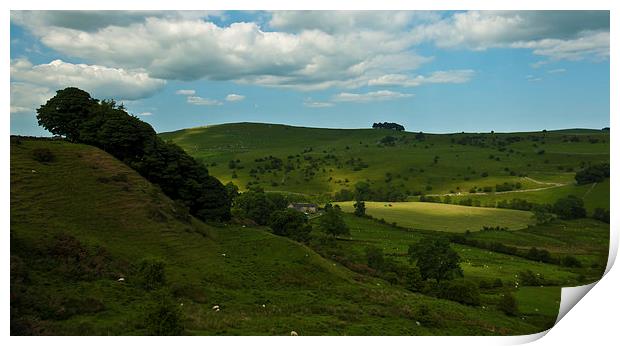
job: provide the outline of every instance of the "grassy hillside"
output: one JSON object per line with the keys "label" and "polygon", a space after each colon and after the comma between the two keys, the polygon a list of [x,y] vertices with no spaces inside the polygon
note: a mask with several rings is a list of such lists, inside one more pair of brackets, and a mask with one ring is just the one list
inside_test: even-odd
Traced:
{"label": "grassy hillside", "polygon": [[[400,226],[421,229],[463,233],[468,230],[477,231],[485,226],[492,227],[505,227],[512,230],[525,228],[528,224],[532,223],[532,213],[524,211],[474,207],[433,203],[409,202],[392,202],[388,203],[378,202],[365,202],[366,213],[378,219],[383,219],[390,223],[394,222]],[[353,202],[338,202],[344,211],[353,212]]]}
{"label": "grassy hillside", "polygon": [[[234,225],[206,225],[189,216],[156,188],[116,159],[96,148],[58,141],[11,139],[11,334],[93,334],[110,335],[146,333],[145,315],[163,292],[169,292],[182,317],[186,334],[251,334],[286,335],[295,329],[300,335],[333,334],[415,335],[422,334],[464,335],[469,334],[522,334],[540,331],[545,325],[534,319],[507,316],[494,309],[476,308],[412,293],[379,279],[355,273],[336,263],[323,258],[309,248],[261,229]],[[166,286],[158,290],[145,290],[139,283],[136,271],[137,263],[146,258],[158,258],[165,262]],[[51,162],[41,163],[33,158],[35,149],[48,149],[54,158]],[[212,310],[213,305],[220,305],[220,311]]]}
{"label": "grassy hillside", "polygon": [[[586,193],[588,186],[575,187],[574,173],[586,164],[609,161],[609,131],[570,130],[523,133],[469,133],[433,135],[377,129],[330,129],[308,128],[269,124],[237,123],[189,129],[160,134],[162,138],[176,142],[192,155],[210,166],[209,171],[224,182],[232,181],[243,189],[252,186],[262,186],[265,190],[282,191],[312,195],[332,194],[343,189],[354,190],[356,182],[368,181],[373,189],[399,190],[408,195],[460,193],[468,197],[470,192],[484,193],[484,187],[492,191],[486,195],[471,195],[484,200],[513,197],[508,195],[494,196],[496,185],[508,183],[520,192],[511,192],[516,197],[527,197],[533,200],[545,201],[573,193]],[[609,205],[609,188],[602,183],[586,200],[589,209],[596,205]]]}
{"label": "grassy hillside", "polygon": [[[472,232],[466,237],[480,241],[500,243],[517,247],[525,252],[532,247],[548,250],[555,257],[573,255],[580,260],[583,266],[573,268],[530,260],[523,257],[499,253],[482,248],[457,244],[451,244],[461,258],[464,278],[480,285],[483,306],[487,309],[496,309],[497,302],[506,289],[511,290],[517,300],[521,317],[528,321],[542,325],[552,325],[557,316],[561,294],[560,287],[583,285],[600,279],[606,263],[609,231],[608,225],[594,220],[584,219],[568,221],[557,221],[548,225],[532,227],[518,231],[490,231]],[[313,242],[312,247],[324,254],[340,261],[354,270],[368,270],[366,252],[369,247],[380,248],[387,258],[403,265],[409,265],[407,252],[409,246],[428,236],[446,236],[445,232],[428,231],[398,227],[365,217],[357,217],[347,213],[344,220],[350,229],[350,235],[335,242]],[[530,271],[540,279],[540,283],[534,285],[523,280],[522,273]],[[500,279],[504,287],[499,289],[487,284]],[[318,218],[314,222],[318,227]]]}

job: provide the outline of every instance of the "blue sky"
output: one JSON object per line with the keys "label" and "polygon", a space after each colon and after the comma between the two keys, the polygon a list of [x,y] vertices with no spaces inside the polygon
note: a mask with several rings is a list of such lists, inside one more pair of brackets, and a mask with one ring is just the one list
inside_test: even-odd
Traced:
{"label": "blue sky", "polygon": [[121,99],[131,113],[150,123],[158,132],[212,124],[250,121],[333,128],[364,128],[379,120],[402,123],[408,130],[432,132],[518,131],[583,127],[598,128],[609,126],[609,13],[576,11],[464,12],[121,12],[11,11],[11,134],[46,135],[45,131],[37,126],[34,110],[57,90],[67,86],[76,86],[90,92],[93,97]]}

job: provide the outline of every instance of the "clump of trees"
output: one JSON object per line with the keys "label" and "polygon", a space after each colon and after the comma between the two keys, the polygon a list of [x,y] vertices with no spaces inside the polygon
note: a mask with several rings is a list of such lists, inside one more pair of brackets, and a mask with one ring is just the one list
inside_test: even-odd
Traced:
{"label": "clump of trees", "polygon": [[610,177],[610,163],[601,163],[599,164],[591,165],[580,171],[575,174],[575,179],[579,185],[587,184],[597,182],[602,182],[606,178]]}
{"label": "clump of trees", "polygon": [[358,200],[353,205],[355,209],[354,211],[354,215],[361,217],[365,216],[366,209],[365,206],[365,202],[363,201]]}
{"label": "clump of trees", "polygon": [[564,219],[573,219],[582,218],[586,217],[586,208],[585,210],[583,199],[580,198],[573,195],[566,196],[568,197],[558,199],[552,206],[552,212],[556,214],[559,218]]}
{"label": "clump of trees", "polygon": [[382,122],[384,123],[373,123],[372,128],[375,129],[379,128],[388,129],[399,131],[403,131],[405,130],[404,126],[400,125],[401,124],[386,122]]}
{"label": "clump of trees", "polygon": [[102,149],[124,162],[151,182],[159,186],[165,194],[185,205],[193,215],[203,220],[223,221],[230,219],[230,200],[226,190],[219,180],[209,175],[207,168],[186,153],[177,145],[161,140],[149,124],[127,113],[123,105],[118,105],[112,100],[99,101],[86,92],[77,88],[69,87],[61,90],[37,110],[38,123],[52,134],[62,136],[72,142],[89,144]]}
{"label": "clump of trees", "polygon": [[308,220],[305,214],[296,210],[291,208],[286,208],[288,209],[276,211],[271,215],[269,225],[274,234],[282,236],[288,237],[299,242],[306,242],[310,240],[310,235],[312,228],[310,224],[308,224]]}

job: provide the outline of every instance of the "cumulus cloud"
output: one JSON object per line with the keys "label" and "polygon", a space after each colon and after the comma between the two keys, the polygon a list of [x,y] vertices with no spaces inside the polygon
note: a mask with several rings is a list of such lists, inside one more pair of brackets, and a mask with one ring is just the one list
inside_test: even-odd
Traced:
{"label": "cumulus cloud", "polygon": [[427,11],[274,11],[268,25],[272,28],[295,32],[299,32],[305,30],[319,30],[330,33],[345,32],[354,30],[395,31],[399,31],[420,23],[438,20],[440,17],[438,13]]}
{"label": "cumulus cloud", "polygon": [[59,60],[55,60],[47,64],[34,65],[25,59],[16,59],[11,61],[10,74],[12,81],[24,82],[50,89],[58,89],[73,86],[86,90],[99,99],[108,98],[134,100],[150,96],[164,87],[166,81],[159,79],[151,78],[147,73],[140,71],[132,71],[119,68],[113,68],[97,65],[73,64]]}
{"label": "cumulus cloud", "polygon": [[198,96],[187,96],[187,102],[194,105],[201,106],[217,106],[222,105],[222,102],[217,100],[206,98],[205,98]]}
{"label": "cumulus cloud", "polygon": [[245,99],[245,97],[244,95],[232,94],[228,94],[225,99],[229,102],[237,102],[241,101]]}
{"label": "cumulus cloud", "polygon": [[477,50],[483,50],[489,48],[517,48],[532,49],[534,54],[545,56],[552,60],[579,60],[587,57],[604,58],[609,55],[609,11],[469,11],[452,15],[435,22],[418,26],[412,30],[412,34],[418,42],[433,41],[438,47],[447,48],[453,48],[462,47]]}
{"label": "cumulus cloud", "polygon": [[490,48],[527,49],[548,61],[594,59],[607,59],[609,55],[609,11],[473,11],[454,13],[411,11],[279,11],[271,13],[265,28],[254,22],[239,22],[221,26],[209,21],[212,14],[200,12],[148,12],[12,11],[11,16],[14,23],[25,27],[46,46],[62,54],[84,60],[94,65],[110,66],[127,71],[142,71],[154,79],[186,81],[204,79],[308,90],[335,88],[352,89],[370,85],[414,87],[426,83],[464,83],[474,76],[469,70],[447,71],[428,76],[418,76],[415,72],[419,67],[432,61],[432,57],[422,56],[415,49],[420,43],[431,42],[442,49],[463,49],[482,50]]}
{"label": "cumulus cloud", "polygon": [[128,26],[137,22],[142,22],[148,18],[187,19],[194,19],[214,17],[220,17],[223,15],[221,11],[173,11],[153,10],[123,11],[65,10],[56,10],[52,11],[38,10],[32,11],[11,11],[11,21],[17,24],[27,26],[35,30],[44,27],[61,27],[71,29],[87,31],[92,31],[109,26]]}
{"label": "cumulus cloud", "polygon": [[33,113],[38,107],[46,102],[50,98],[54,96],[54,91],[46,87],[38,86],[33,84],[20,82],[10,82],[10,114],[23,113]]}
{"label": "cumulus cloud", "polygon": [[386,101],[410,97],[414,96],[413,94],[401,93],[388,90],[380,90],[361,94],[359,93],[340,93],[331,98],[333,102],[355,102],[359,103],[379,101]]}
{"label": "cumulus cloud", "polygon": [[108,26],[89,31],[51,25],[42,27],[30,25],[31,31],[47,46],[59,52],[106,66],[117,66],[127,69],[144,69],[154,78],[181,80],[195,80],[203,78],[214,80],[231,80],[243,83],[311,89],[334,87],[357,87],[369,79],[396,69],[401,73],[415,69],[431,59],[417,55],[412,49],[407,37],[393,33],[380,31],[354,31],[332,34],[317,30],[307,30],[297,33],[262,30],[257,23],[235,23],[224,27],[199,19],[149,17],[126,26]]}
{"label": "cumulus cloud", "polygon": [[179,89],[181,90],[177,90],[176,93],[178,95],[195,95],[196,91],[191,89]]}

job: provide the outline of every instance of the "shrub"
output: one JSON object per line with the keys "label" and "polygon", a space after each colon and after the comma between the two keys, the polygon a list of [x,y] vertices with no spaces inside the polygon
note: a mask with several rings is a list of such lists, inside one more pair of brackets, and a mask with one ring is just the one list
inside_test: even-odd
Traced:
{"label": "shrub", "polygon": [[507,291],[503,293],[501,297],[498,305],[498,309],[506,314],[506,315],[511,316],[516,316],[518,313],[518,309],[517,302],[515,298],[512,294],[511,292]]}
{"label": "shrub", "polygon": [[582,266],[581,262],[575,257],[571,255],[569,255],[562,258],[561,263],[564,266],[569,267],[573,267],[578,268]]}
{"label": "shrub", "polygon": [[169,335],[181,335],[184,330],[181,313],[177,305],[167,292],[157,294],[155,300],[145,308],[144,315],[145,326],[148,335]]}
{"label": "shrub", "polygon": [[54,154],[47,148],[37,148],[32,151],[32,153],[33,159],[37,161],[43,163],[47,163],[52,162],[56,159],[55,158]]}
{"label": "shrub", "polygon": [[138,281],[143,288],[147,290],[151,290],[156,289],[161,287],[166,284],[165,268],[165,264],[162,260],[150,258],[144,259],[138,264],[138,268],[137,272],[138,276]]}
{"label": "shrub", "polygon": [[415,292],[421,292],[424,286],[424,282],[421,276],[420,272],[418,268],[414,266],[408,269],[405,273],[405,288],[410,291]]}
{"label": "shrub", "polygon": [[527,271],[522,271],[518,273],[518,277],[521,281],[521,284],[525,286],[538,286],[542,285],[546,282],[545,281],[544,277],[540,274],[536,274],[534,273],[530,270],[525,270]]}
{"label": "shrub", "polygon": [[480,294],[478,286],[473,281],[457,279],[459,280],[453,280],[442,283],[439,289],[439,296],[440,298],[452,300],[463,304],[476,306],[480,304]]}
{"label": "shrub", "polygon": [[605,210],[601,208],[596,208],[592,216],[595,219],[606,223],[610,223],[610,212],[609,210]]}

